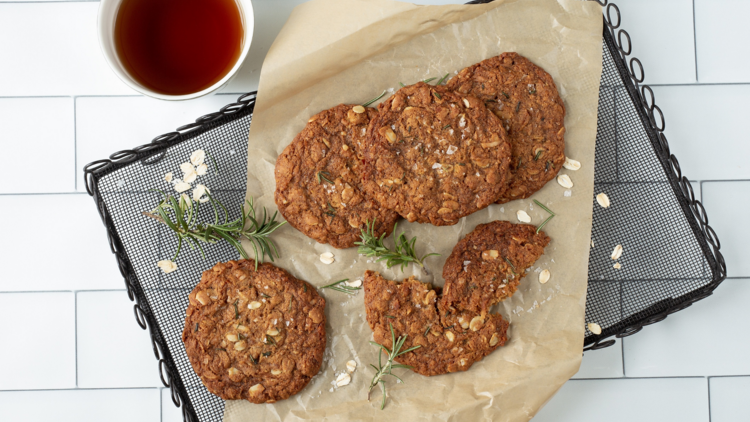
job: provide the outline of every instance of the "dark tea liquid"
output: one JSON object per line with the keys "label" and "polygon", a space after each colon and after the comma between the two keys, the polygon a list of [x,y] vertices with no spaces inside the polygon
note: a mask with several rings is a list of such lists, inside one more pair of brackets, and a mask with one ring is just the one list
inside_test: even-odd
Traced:
{"label": "dark tea liquid", "polygon": [[118,55],[130,75],[144,86],[159,93],[171,95],[183,95],[197,92],[209,87],[224,77],[233,67],[241,53],[244,33],[239,6],[235,0],[123,0],[116,17],[114,39]]}

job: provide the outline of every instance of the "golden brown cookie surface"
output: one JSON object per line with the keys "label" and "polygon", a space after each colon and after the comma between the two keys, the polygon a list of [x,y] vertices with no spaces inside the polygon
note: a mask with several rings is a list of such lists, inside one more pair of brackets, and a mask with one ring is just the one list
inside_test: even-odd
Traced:
{"label": "golden brown cookie surface", "polygon": [[361,182],[361,161],[363,144],[370,119],[378,114],[373,108],[343,104],[316,114],[278,158],[275,169],[276,186],[275,201],[283,217],[294,227],[307,236],[321,243],[328,243],[337,248],[346,248],[354,246],[367,222],[376,221],[375,231],[378,235],[391,232],[398,217],[397,213],[382,207],[364,194]]}
{"label": "golden brown cookie surface", "polygon": [[551,240],[544,232],[536,233],[536,227],[525,224],[515,224],[505,221],[494,221],[486,224],[481,224],[457,243],[443,268],[443,276],[446,281],[438,305],[441,312],[460,310],[469,312],[465,319],[487,312],[491,306],[511,296],[517,289],[519,282],[526,274],[526,270],[544,253],[544,249]]}
{"label": "golden brown cookie surface", "polygon": [[226,400],[245,399],[254,403],[270,403],[287,398],[301,390],[320,369],[326,342],[324,300],[311,285],[293,277],[285,271],[270,264],[260,264],[256,272],[252,259],[217,264],[211,269],[204,272],[200,282],[190,294],[186,320],[182,338],[190,361],[196,373],[210,392]]}
{"label": "golden brown cookie surface", "polygon": [[374,340],[392,350],[393,343],[390,328],[392,324],[396,337],[408,335],[401,350],[416,346],[422,346],[395,359],[400,363],[412,366],[415,372],[428,376],[468,370],[473,364],[505,344],[507,337],[508,323],[498,314],[488,314],[471,321],[470,325],[465,329],[456,321],[460,314],[439,315],[436,305],[437,293],[430,285],[419,281],[412,277],[399,283],[385,279],[376,272],[366,271],[364,281],[366,310],[368,323],[374,333]]}
{"label": "golden brown cookie surface", "polygon": [[529,197],[557,175],[565,160],[564,145],[564,127],[565,107],[551,76],[545,71],[517,53],[504,53],[463,69],[447,83],[448,87],[464,94],[471,94],[484,101],[489,109],[501,119],[507,132],[512,151],[512,158],[510,164],[511,174],[508,188],[498,203]]}
{"label": "golden brown cookie surface", "polygon": [[379,106],[379,115],[373,119],[368,129],[368,139],[365,151],[364,186],[369,195],[385,207],[396,211],[411,222],[429,223],[440,226],[456,224],[460,218],[490,205],[499,198],[505,186],[509,172],[510,148],[499,119],[487,110],[483,102],[473,96],[456,93],[441,86],[433,86],[421,82],[401,89]]}

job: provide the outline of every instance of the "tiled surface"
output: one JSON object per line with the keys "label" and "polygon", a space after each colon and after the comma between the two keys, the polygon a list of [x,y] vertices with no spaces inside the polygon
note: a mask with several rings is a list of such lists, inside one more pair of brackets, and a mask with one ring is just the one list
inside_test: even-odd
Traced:
{"label": "tiled surface", "polygon": [[157,364],[148,333],[134,323],[133,304],[129,300],[125,291],[104,292],[77,292],[77,304],[78,386],[84,388],[149,387],[162,387],[157,370]]}
{"label": "tiled surface", "polygon": [[707,181],[702,184],[704,203],[710,224],[715,231],[722,245],[722,252],[727,263],[729,277],[750,277],[750,263],[745,245],[750,236],[750,225],[744,222],[744,211],[750,204],[750,180],[744,181]]}
{"label": "tiled surface", "polygon": [[[91,198],[85,194],[60,194],[56,195],[0,195],[0,216],[7,222],[25,222],[25,224],[5,224],[3,235],[4,239],[14,239],[10,248],[9,242],[0,247],[3,262],[15,264],[5,266],[3,275],[0,279],[0,291],[80,290],[85,289],[123,289],[124,284],[107,242],[106,232]],[[50,212],[50,207],[54,207],[54,212]],[[37,228],[30,231],[30,226]]]}
{"label": "tiled surface", "polygon": [[534,422],[572,422],[589,421],[630,422],[635,421],[648,422],[665,421],[698,422],[709,421],[709,404],[707,380],[703,378],[665,378],[661,379],[579,380],[572,380],[565,384],[553,399],[534,417]]}
{"label": "tiled surface", "polygon": [[[262,60],[293,7],[305,0],[254,0],[256,27],[251,51],[240,73],[218,95],[183,103],[160,102],[136,95],[110,72],[99,51],[95,34],[97,1],[0,1],[0,144],[4,153],[0,173],[0,215],[5,223],[0,251],[3,264],[0,295],[0,421],[180,421],[182,416],[171,400],[168,389],[161,388],[148,334],[138,327],[93,202],[83,191],[81,168],[86,163],[141,144],[234,100],[237,94],[256,89]],[[633,37],[633,55],[640,58],[667,122],[666,134],[683,170],[702,198],[728,264],[729,280],[708,299],[604,350],[586,352],[579,372],[539,414],[538,421],[750,421],[750,368],[746,355],[750,316],[750,264],[744,252],[750,229],[743,216],[750,207],[749,135],[745,123],[750,112],[750,61],[744,53],[750,42],[745,20],[750,11],[750,1],[727,0],[720,9],[712,0],[619,0],[623,26]],[[445,4],[452,0],[419,0],[423,4]],[[22,349],[5,344],[34,345]]]}
{"label": "tiled surface", "polygon": [[715,377],[710,379],[711,402],[711,422],[723,422],[746,421],[750,420],[750,403],[747,392],[750,391],[750,376],[743,377]]}
{"label": "tiled surface", "polygon": [[639,58],[644,65],[646,84],[696,83],[694,29],[692,0],[622,0],[613,2],[619,7],[622,18],[622,27],[630,34],[632,43],[632,56]]}
{"label": "tiled surface", "polygon": [[26,391],[0,392],[0,415],[3,421],[10,422],[104,422],[160,422],[160,410],[159,393],[158,389],[112,389],[100,390],[78,389],[76,390],[52,390],[33,392]]}
{"label": "tiled surface", "polygon": [[[0,349],[0,390],[63,388],[71,388],[76,386],[75,337],[75,309],[74,294],[69,293],[0,293],[0,337],[3,345]],[[4,407],[0,406],[0,416]]]}
{"label": "tiled surface", "polygon": [[[61,98],[0,98],[0,127],[2,131],[1,139],[8,140],[2,142],[5,155],[14,159],[4,160],[4,165],[0,166],[0,193],[40,193],[71,192],[74,187],[73,169],[75,169],[75,144],[73,99],[63,97]],[[44,125],[39,125],[40,119],[44,119]]]}
{"label": "tiled surface", "polygon": [[745,83],[750,81],[750,57],[740,51],[746,51],[750,41],[750,33],[747,29],[747,18],[750,13],[750,2],[743,0],[724,0],[720,2],[713,0],[695,0],[696,23],[696,38],[698,73],[700,81],[715,83]]}
{"label": "tiled surface", "polygon": [[691,376],[750,374],[750,361],[747,357],[750,340],[745,333],[750,332],[747,305],[750,301],[750,279],[732,279],[724,281],[711,297],[694,304],[689,308],[671,316],[661,323],[645,327],[641,333],[624,339],[625,374],[630,377]]}

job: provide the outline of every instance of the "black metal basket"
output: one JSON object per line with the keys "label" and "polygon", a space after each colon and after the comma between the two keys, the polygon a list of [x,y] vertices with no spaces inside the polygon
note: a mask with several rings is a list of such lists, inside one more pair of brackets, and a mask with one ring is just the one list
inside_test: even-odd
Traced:
{"label": "black metal basket", "polygon": [[[604,8],[604,44],[596,150],[595,193],[606,192],[617,205],[606,210],[594,205],[592,236],[595,244],[590,257],[585,321],[598,323],[603,329],[599,336],[587,331],[583,350],[599,349],[614,344],[612,337],[626,337],[710,295],[726,276],[726,267],[715,232],[710,228],[703,205],[696,199],[689,181],[683,176],[663,134],[664,118],[649,87],[641,84],[645,74],[638,58],[627,59],[631,51],[630,36],[620,27],[620,13],[615,5],[600,1]],[[183,250],[179,272],[167,278],[154,268],[157,261],[170,258],[174,241],[167,229],[139,216],[141,211],[151,209],[160,197],[147,189],[164,185],[163,175],[180,167],[194,149],[206,148],[221,165],[221,170],[205,176],[214,196],[224,203],[242,203],[245,194],[247,137],[255,102],[255,92],[241,96],[236,102],[139,147],[119,152],[84,166],[86,189],[95,201],[131,300],[135,300],[134,313],[139,326],[149,329],[163,384],[170,389],[174,404],[182,407],[185,421],[221,421],[225,402],[207,391],[189,364],[181,339],[188,294],[207,262],[216,262],[238,257],[230,245],[218,244],[206,248],[206,261],[194,251]],[[610,254],[614,245],[623,244],[622,270],[613,270]]]}

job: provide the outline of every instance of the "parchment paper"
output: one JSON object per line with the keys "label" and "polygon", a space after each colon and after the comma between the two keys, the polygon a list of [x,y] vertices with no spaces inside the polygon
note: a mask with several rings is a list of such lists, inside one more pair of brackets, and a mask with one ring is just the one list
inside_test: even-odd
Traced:
{"label": "parchment paper", "polygon": [[[397,369],[405,384],[388,379],[388,402],[384,411],[379,409],[380,392],[374,391],[372,403],[366,400],[368,386],[374,372],[368,365],[377,361],[377,349],[368,343],[373,335],[366,322],[362,291],[353,297],[327,289],[321,292],[327,298],[328,346],[321,372],[295,397],[273,404],[256,405],[245,401],[228,401],[225,410],[225,421],[290,420],[376,420],[527,421],[579,368],[582,352],[588,256],[590,240],[598,92],[601,69],[601,8],[597,3],[574,0],[507,0],[484,5],[421,6],[384,0],[315,0],[297,7],[269,51],[261,72],[259,94],[249,136],[247,195],[274,211],[274,167],[276,158],[304,126],[311,115],[340,103],[362,103],[387,89],[390,94],[400,85],[455,72],[466,66],[506,51],[517,51],[550,72],[566,105],[566,155],[583,163],[579,171],[561,170],[570,175],[575,186],[568,192],[553,180],[533,196],[558,214],[544,229],[553,238],[545,253],[522,282],[517,293],[498,308],[511,325],[509,342],[465,372],[428,377]],[[282,257],[275,263],[317,287],[344,278],[361,278],[366,269],[378,270],[390,279],[400,280],[413,274],[442,287],[442,267],[456,242],[478,224],[498,219],[516,222],[516,210],[523,209],[531,215],[533,224],[540,224],[547,215],[529,199],[488,207],[447,228],[401,222],[398,229],[418,238],[418,253],[437,252],[442,256],[426,260],[431,276],[425,276],[412,266],[405,273],[357,255],[356,247],[341,251],[315,242],[286,225],[275,236]],[[335,389],[332,383],[351,358],[358,364],[350,385]],[[553,275],[547,285],[538,283],[538,272],[547,267]],[[326,266],[318,258],[326,250],[335,254],[335,263]]]}

